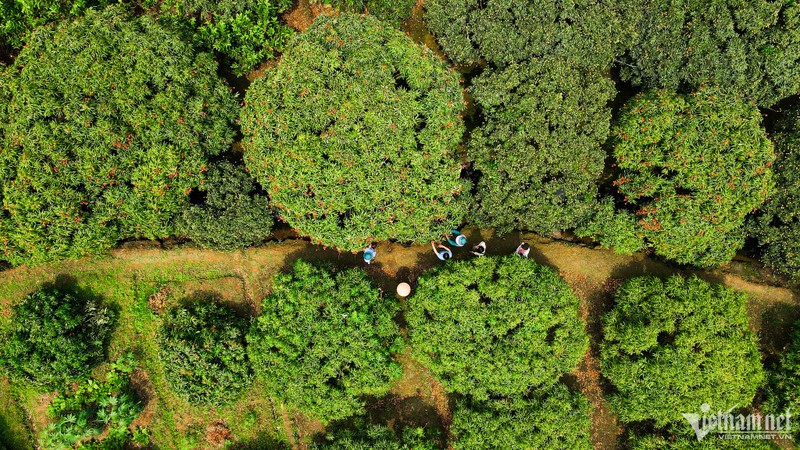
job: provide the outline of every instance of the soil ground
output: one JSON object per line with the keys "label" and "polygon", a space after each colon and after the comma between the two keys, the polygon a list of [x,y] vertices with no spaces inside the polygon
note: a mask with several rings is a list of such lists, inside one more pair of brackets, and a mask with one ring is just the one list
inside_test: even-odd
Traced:
{"label": "soil ground", "polygon": [[[312,245],[302,240],[288,240],[238,252],[213,252],[188,247],[165,250],[148,243],[128,243],[104,258],[86,259],[49,266],[19,267],[0,272],[0,321],[8,320],[11,306],[42,283],[70,283],[90,288],[121,309],[121,317],[109,351],[112,357],[129,348],[135,349],[144,367],[135,376],[135,385],[147,404],[141,422],[151,428],[157,448],[218,448],[223,435],[236,448],[256,448],[264,443],[284,442],[301,449],[324,427],[275,405],[256,384],[238,404],[225,408],[194,408],[170,392],[156,358],[154,343],[159,314],[152,307],[162,298],[161,309],[187,298],[211,297],[237,307],[244,314],[258,313],[260,300],[269,292],[273,274],[288,270],[297,259],[330,262],[341,268],[363,267],[376,285],[391,295],[400,281],[413,284],[423,271],[440,263],[428,245],[405,246],[395,243],[381,243],[375,262],[366,266],[360,256]],[[470,242],[486,241],[489,254],[510,254],[522,240],[532,244],[531,258],[560,272],[582,301],[581,312],[591,338],[591,348],[574,374],[579,388],[592,403],[592,440],[596,449],[619,449],[622,430],[603,395],[608,389],[598,371],[597,344],[601,337],[600,318],[613,304],[613,293],[624,279],[641,275],[695,274],[708,281],[717,282],[747,293],[752,328],[758,333],[765,356],[773,355],[785,347],[789,326],[800,317],[800,299],[793,290],[775,284],[777,280],[752,263],[736,262],[712,271],[683,270],[640,254],[626,256],[603,250],[514,232],[498,238],[491,230],[463,229]],[[398,357],[405,370],[387,397],[370,401],[368,407],[372,419],[390,424],[433,425],[446,431],[451,421],[448,396],[430,373],[406,353]],[[45,408],[52,394],[42,395],[9,386],[7,380],[0,380],[4,410],[19,412],[5,419],[6,429],[29,430],[34,437],[46,422]],[[465,249],[455,249],[455,260],[471,257]],[[769,279],[771,284],[759,284],[759,279]]]}

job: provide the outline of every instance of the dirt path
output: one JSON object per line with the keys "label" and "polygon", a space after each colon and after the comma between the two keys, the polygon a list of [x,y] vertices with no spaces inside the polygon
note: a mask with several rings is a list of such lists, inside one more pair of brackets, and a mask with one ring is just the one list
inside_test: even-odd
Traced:
{"label": "dirt path", "polygon": [[[269,292],[272,277],[276,272],[288,270],[297,259],[329,262],[340,268],[363,267],[378,286],[391,295],[400,281],[414,282],[425,269],[441,264],[428,245],[405,246],[393,243],[380,243],[375,263],[366,267],[359,255],[339,252],[313,245],[301,240],[287,240],[237,252],[215,252],[189,248],[165,250],[148,243],[131,243],[112,252],[109,257],[66,262],[58,265],[29,268],[24,266],[0,272],[0,314],[7,316],[11,304],[43,282],[53,282],[58,275],[100,272],[125,277],[147,277],[162,273],[182,273],[170,287],[173,292],[194,293],[212,291],[224,302],[242,298],[253,312],[257,312],[262,298]],[[546,239],[529,234],[512,233],[500,238],[492,230],[463,229],[470,242],[487,241],[487,254],[511,254],[522,239],[532,245],[531,257],[540,263],[557,269],[582,301],[581,312],[591,338],[591,348],[575,374],[579,387],[592,404],[592,440],[596,449],[616,449],[622,430],[604,398],[608,389],[599,373],[597,359],[598,343],[601,338],[601,316],[613,306],[613,293],[624,279],[641,275],[695,274],[709,281],[721,283],[748,294],[751,323],[766,354],[774,354],[785,346],[790,324],[800,317],[800,299],[795,292],[784,287],[755,283],[759,269],[744,263],[737,263],[712,271],[686,271],[639,254],[631,256],[616,255],[612,252]],[[396,383],[389,396],[370,406],[370,413],[376,419],[416,426],[432,425],[447,430],[451,419],[447,395],[426,369],[405,354],[398,357],[406,370],[403,377]],[[306,437],[318,427],[293,418],[282,417],[288,436]],[[466,249],[455,249],[455,259],[469,258]]]}

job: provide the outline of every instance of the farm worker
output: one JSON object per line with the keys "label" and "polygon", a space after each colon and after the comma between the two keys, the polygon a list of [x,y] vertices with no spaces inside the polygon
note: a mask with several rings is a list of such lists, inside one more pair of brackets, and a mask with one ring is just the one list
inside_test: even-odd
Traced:
{"label": "farm worker", "polygon": [[459,247],[462,247],[467,244],[467,238],[460,231],[456,230],[451,230],[450,235],[444,235],[447,237],[447,241],[452,245]]}
{"label": "farm worker", "polygon": [[529,254],[530,250],[530,246],[527,243],[523,242],[517,247],[515,254],[518,256],[527,258]]}
{"label": "farm worker", "polygon": [[437,257],[441,260],[447,260],[452,257],[452,253],[450,249],[440,243],[436,243],[432,240],[431,243],[432,247]]}
{"label": "farm worker", "polygon": [[471,251],[472,254],[478,256],[484,256],[486,251],[486,245],[484,241],[481,241],[480,243],[474,246],[473,247]]}
{"label": "farm worker", "polygon": [[375,258],[376,254],[376,250],[377,244],[373,242],[366,248],[365,248],[363,252],[364,254],[363,256],[364,260],[367,264],[371,264],[372,260]]}

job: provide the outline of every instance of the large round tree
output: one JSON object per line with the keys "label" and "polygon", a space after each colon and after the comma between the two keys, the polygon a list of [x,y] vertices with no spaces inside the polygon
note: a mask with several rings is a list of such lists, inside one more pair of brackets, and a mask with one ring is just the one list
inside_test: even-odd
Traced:
{"label": "large round tree", "polygon": [[381,395],[387,392],[391,381],[401,375],[402,369],[393,359],[393,353],[403,347],[397,324],[393,320],[400,307],[391,299],[382,299],[378,290],[373,287],[362,270],[351,270],[335,273],[299,260],[291,273],[277,275],[273,282],[272,293],[263,301],[263,312],[248,334],[249,354],[257,375],[262,378],[270,393],[288,406],[324,422],[341,419],[364,411],[364,402],[360,395]]}
{"label": "large round tree", "polygon": [[344,13],[337,17],[320,16],[308,31],[296,37],[278,64],[250,86],[242,116],[246,165],[266,190],[282,218],[302,235],[311,237],[313,241],[351,251],[360,250],[367,241],[394,238],[403,241],[424,241],[437,238],[463,219],[465,184],[459,179],[460,165],[454,153],[464,130],[459,113],[464,106],[458,76],[429,50],[413,43],[408,37],[371,17]]}
{"label": "large round tree", "polygon": [[750,221],[750,233],[758,238],[759,243],[762,247],[762,258],[764,263],[773,269],[793,279],[800,279],[800,106],[789,110],[779,124],[773,138],[776,145],[777,155],[774,168],[775,176],[775,189],[772,196],[761,208],[761,213]]}
{"label": "large round tree", "polygon": [[727,96],[716,89],[707,88],[686,96],[663,90],[649,91],[634,98],[626,106],[614,130],[614,155],[621,174],[614,183],[624,201],[632,210],[621,213],[635,217],[627,231],[614,229],[615,233],[624,232],[638,236],[654,248],[657,254],[680,263],[710,266],[728,262],[744,242],[743,222],[748,214],[764,202],[773,188],[771,165],[775,156],[772,145],[761,125],[761,114],[755,106]]}
{"label": "large round tree", "polygon": [[433,270],[420,278],[417,290],[410,299],[407,317],[414,355],[438,377],[449,391],[473,395],[478,399],[485,399],[492,395],[519,395],[533,388],[550,386],[558,382],[560,375],[573,371],[588,348],[588,339],[578,314],[579,300],[557,273],[528,259],[509,256],[505,257],[488,257],[456,262]]}
{"label": "large round tree", "polygon": [[0,214],[0,239],[3,259],[16,263],[75,257],[108,249],[119,239],[129,237],[164,237],[173,233],[173,217],[187,207],[189,191],[200,184],[210,156],[227,149],[232,140],[237,104],[230,90],[216,74],[217,66],[210,54],[196,54],[193,48],[149,17],[133,18],[114,7],[99,12],[88,11],[85,17],[35,31],[11,67],[2,75],[5,106],[0,122],[0,177],[4,209]]}
{"label": "large round tree", "polygon": [[638,13],[636,20],[630,19],[636,28],[626,58],[626,63],[620,65],[622,77],[649,87],[694,88],[706,83],[727,87],[733,93],[742,95],[762,106],[769,106],[781,99],[800,92],[800,20],[800,3],[792,1],[753,0],[627,0],[627,9]]}
{"label": "large round tree", "polygon": [[588,401],[578,392],[570,392],[563,384],[558,384],[528,397],[494,399],[482,402],[463,398],[456,403],[453,413],[453,421],[450,431],[453,436],[453,449],[458,450],[490,450],[504,448],[539,449],[588,450],[592,448],[589,432],[591,425],[589,413],[590,407]]}
{"label": "large round tree", "polygon": [[611,79],[593,72],[583,71],[548,57],[485,72],[475,79],[472,89],[474,100],[482,106],[483,124],[471,133],[468,152],[481,176],[473,209],[473,218],[477,224],[507,231],[514,229],[529,229],[544,234],[577,226],[593,215],[597,202],[597,180],[603,171],[606,152],[601,146],[607,138],[610,129],[611,111],[607,105],[616,93]]}
{"label": "large round tree", "polygon": [[603,375],[609,379],[615,389],[608,399],[623,422],[653,421],[656,426],[664,426],[671,422],[683,420],[682,413],[697,411],[706,402],[715,410],[748,406],[764,380],[761,358],[754,333],[749,329],[745,295],[718,285],[712,285],[695,277],[688,279],[674,276],[664,281],[654,277],[642,277],[631,279],[618,290],[615,307],[604,317],[601,350],[601,366]]}

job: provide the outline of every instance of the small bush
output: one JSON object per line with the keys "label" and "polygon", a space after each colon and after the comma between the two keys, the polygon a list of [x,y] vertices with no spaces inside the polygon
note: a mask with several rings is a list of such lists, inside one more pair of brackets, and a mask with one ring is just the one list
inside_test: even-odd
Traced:
{"label": "small bush", "polygon": [[458,401],[453,412],[453,422],[450,430],[454,438],[452,447],[456,450],[486,450],[520,448],[537,449],[592,450],[589,433],[591,422],[589,415],[589,402],[579,393],[572,393],[561,384],[527,397],[496,399],[481,402],[464,398]]}
{"label": "small bush", "polygon": [[101,8],[112,2],[108,0],[41,0],[37,1],[15,0],[5,0],[0,3],[0,39],[5,41],[15,48],[19,48],[23,46],[29,32],[37,27],[47,23],[80,15],[88,8]]}
{"label": "small bush", "polygon": [[284,221],[314,242],[348,251],[359,251],[371,240],[427,241],[438,238],[463,220],[469,185],[460,179],[461,166],[454,153],[461,140],[463,125],[460,115],[463,103],[458,74],[451,70],[427,48],[419,46],[401,32],[387,27],[374,17],[344,13],[339,16],[320,16],[305,33],[297,35],[277,66],[266,71],[264,77],[255,80],[248,91],[242,117],[244,160],[252,175],[267,189],[271,202]]}
{"label": "small bush", "polygon": [[401,366],[393,360],[393,354],[404,346],[398,327],[392,320],[400,308],[393,299],[383,299],[361,270],[350,270],[334,273],[299,260],[290,274],[280,274],[275,277],[271,294],[263,301],[263,311],[248,336],[250,358],[257,374],[265,383],[271,394],[284,403],[324,422],[341,419],[364,411],[362,395],[381,395],[387,392],[391,381],[401,375]]}
{"label": "small bush", "polygon": [[704,402],[715,408],[745,407],[750,404],[764,377],[755,334],[749,329],[745,296],[722,286],[709,284],[695,277],[688,279],[674,276],[664,281],[651,276],[630,279],[618,290],[615,307],[603,318],[604,337],[601,346],[601,371],[615,386],[616,390],[608,399],[623,422],[653,421],[657,427],[671,422],[684,420],[681,413],[698,410]]}
{"label": "small bush", "polygon": [[54,421],[43,430],[40,443],[45,449],[72,449],[77,443],[81,449],[95,448],[107,450],[117,449],[121,450],[136,437],[148,433],[142,429],[131,430],[130,426],[142,410],[142,406],[136,399],[130,385],[130,374],[135,369],[136,361],[132,354],[127,354],[111,364],[105,375],[105,380],[98,382],[92,379],[79,386],[75,392],[67,394],[61,392],[48,407],[48,413]]}
{"label": "small bush", "polygon": [[13,374],[24,378],[43,388],[52,389],[63,387],[67,383],[85,378],[97,364],[104,359],[105,346],[112,330],[115,315],[96,301],[50,287],[46,287],[29,295],[13,308],[11,320],[0,347],[0,362]]}
{"label": "small bush", "polygon": [[262,241],[270,235],[274,220],[265,194],[260,193],[256,184],[243,167],[226,162],[221,162],[211,166],[200,190],[206,193],[205,204],[195,205],[184,211],[179,229],[188,237],[203,247],[222,250],[228,250],[247,247]]}
{"label": "small bush", "polygon": [[184,306],[176,307],[168,312],[161,327],[159,337],[160,347],[159,354],[169,384],[177,394],[193,404],[200,405],[204,404],[221,405],[238,398],[242,392],[252,382],[252,372],[245,346],[245,334],[248,326],[246,320],[238,317],[231,309],[212,302],[193,302]]}
{"label": "small bush", "polygon": [[450,263],[424,274],[414,295],[409,299],[408,324],[414,355],[438,377],[449,391],[472,395],[481,400],[493,395],[515,396],[536,388],[543,388],[554,385],[564,373],[572,372],[588,349],[588,338],[578,314],[579,300],[557,273],[528,259],[510,256],[504,258],[488,257]]}
{"label": "small bush", "polygon": [[161,3],[162,12],[168,15],[173,12],[180,17],[188,17],[197,28],[196,38],[205,46],[223,54],[235,75],[241,76],[253,69],[260,63],[273,58],[283,51],[292,34],[292,30],[280,21],[280,14],[292,6],[293,0],[166,0]]}

